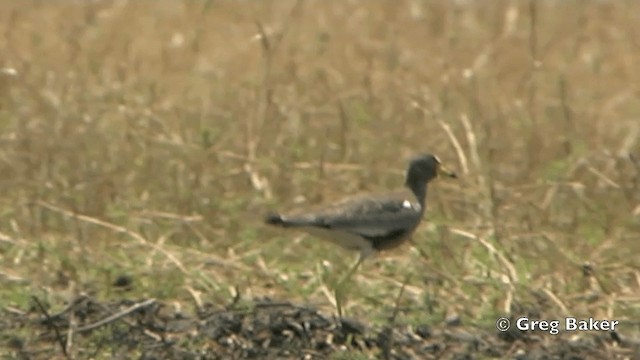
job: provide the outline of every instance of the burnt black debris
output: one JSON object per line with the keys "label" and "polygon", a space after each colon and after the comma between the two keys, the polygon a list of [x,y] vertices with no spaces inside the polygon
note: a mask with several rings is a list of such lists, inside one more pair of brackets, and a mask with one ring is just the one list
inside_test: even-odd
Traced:
{"label": "burnt black debris", "polygon": [[[94,357],[98,354],[139,354],[142,359],[325,359],[335,352],[347,351],[364,353],[371,358],[406,359],[455,359],[500,358],[536,359],[547,358],[631,358],[640,351],[640,343],[636,341],[621,341],[622,334],[581,334],[579,339],[573,334],[550,335],[545,333],[523,332],[516,334],[497,333],[494,328],[480,328],[462,323],[452,328],[446,323],[409,325],[401,322],[372,326],[364,319],[338,319],[312,307],[264,299],[227,306],[208,304],[191,314],[182,309],[178,311],[169,303],[163,303],[152,299],[130,300],[102,303],[88,296],[82,296],[72,301],[59,312],[45,315],[32,307],[24,309],[5,307],[0,318],[0,348],[7,349],[9,358],[60,358],[65,352],[79,358]],[[71,342],[66,341],[70,333],[73,337]],[[72,344],[72,348],[60,348]]]}

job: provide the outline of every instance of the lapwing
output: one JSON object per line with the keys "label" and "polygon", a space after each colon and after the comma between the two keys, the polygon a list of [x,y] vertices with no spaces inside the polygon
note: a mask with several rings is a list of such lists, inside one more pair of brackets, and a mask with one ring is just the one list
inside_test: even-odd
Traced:
{"label": "lapwing", "polygon": [[347,278],[352,274],[364,259],[375,253],[397,247],[409,239],[420,223],[425,211],[428,182],[441,175],[453,178],[457,177],[455,173],[445,169],[437,156],[430,154],[423,154],[413,158],[409,163],[406,173],[404,186],[401,190],[385,193],[350,197],[338,202],[288,214],[271,213],[264,218],[267,224],[288,228],[295,228],[303,230],[318,238],[329,241],[346,249],[359,251],[360,255],[355,265],[349,272]]}

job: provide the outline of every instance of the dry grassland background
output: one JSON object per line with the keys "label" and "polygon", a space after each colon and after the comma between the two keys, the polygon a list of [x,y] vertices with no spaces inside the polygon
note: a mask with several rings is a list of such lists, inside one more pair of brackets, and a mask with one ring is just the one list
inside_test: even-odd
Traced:
{"label": "dry grassland background", "polygon": [[311,304],[329,313],[335,312],[331,286],[356,257],[314,238],[264,227],[260,219],[267,211],[311,205],[363,191],[379,191],[401,185],[406,160],[415,153],[433,152],[460,175],[459,181],[437,180],[430,188],[426,218],[410,244],[365,263],[354,278],[346,309],[348,315],[373,324],[383,322],[400,307],[398,322],[436,324],[453,317],[491,331],[498,316],[527,314],[545,318],[572,316],[618,319],[625,334],[639,334],[640,310],[640,3],[629,1],[404,1],[156,1],[0,1],[0,268],[0,307],[27,310],[35,297],[57,310],[81,293],[103,300],[155,298],[187,313],[204,306],[262,297]]}

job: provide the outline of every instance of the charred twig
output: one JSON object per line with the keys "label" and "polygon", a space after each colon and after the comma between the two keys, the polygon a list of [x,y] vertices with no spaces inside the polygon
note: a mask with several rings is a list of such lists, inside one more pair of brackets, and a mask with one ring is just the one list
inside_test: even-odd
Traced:
{"label": "charred twig", "polygon": [[52,318],[47,311],[40,301],[36,296],[32,296],[33,301],[34,301],[38,308],[44,316],[46,320],[46,324],[50,325],[50,326],[54,331],[56,339],[60,346],[65,357],[70,358],[67,352],[66,346],[59,329],[56,325]]}
{"label": "charred twig", "polygon": [[74,309],[77,305],[83,301],[87,300],[91,300],[89,296],[85,295],[80,295],[74,299],[62,310],[54,314],[49,315],[53,319],[58,318],[64,315]]}
{"label": "charred twig", "polygon": [[133,305],[120,312],[119,312],[108,317],[95,323],[81,327],[76,329],[76,332],[83,332],[92,330],[115,321],[140,309],[147,307],[156,303],[156,299],[153,298]]}

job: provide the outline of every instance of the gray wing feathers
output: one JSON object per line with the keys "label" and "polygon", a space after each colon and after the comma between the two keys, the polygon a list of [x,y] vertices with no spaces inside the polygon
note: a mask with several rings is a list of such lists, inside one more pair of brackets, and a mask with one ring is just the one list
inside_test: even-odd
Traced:
{"label": "gray wing feathers", "polygon": [[342,202],[316,212],[284,217],[283,218],[287,223],[293,226],[311,226],[344,231],[366,237],[379,237],[388,235],[399,230],[407,230],[412,228],[420,221],[422,214],[422,209],[415,201],[411,202],[402,197],[398,198],[369,198],[353,199]]}

